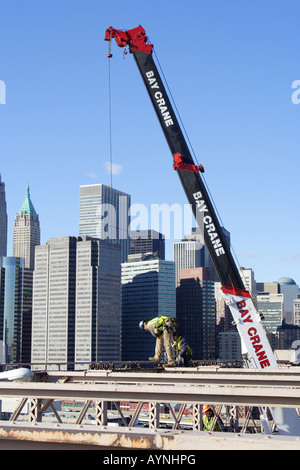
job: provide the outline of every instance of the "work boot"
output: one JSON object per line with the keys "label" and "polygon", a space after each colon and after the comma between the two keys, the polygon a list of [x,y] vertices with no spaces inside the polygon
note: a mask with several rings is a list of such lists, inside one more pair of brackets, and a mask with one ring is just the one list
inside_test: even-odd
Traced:
{"label": "work boot", "polygon": [[154,362],[158,362],[156,363],[160,362],[160,359],[155,357],[149,357],[149,361]]}
{"label": "work boot", "polygon": [[175,367],[176,366],[175,362],[168,362],[168,363],[163,366],[165,367]]}

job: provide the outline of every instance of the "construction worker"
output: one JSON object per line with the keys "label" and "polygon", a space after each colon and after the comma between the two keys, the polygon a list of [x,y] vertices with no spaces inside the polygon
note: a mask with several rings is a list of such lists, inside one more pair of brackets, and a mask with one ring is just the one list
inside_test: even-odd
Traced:
{"label": "construction worker", "polygon": [[174,341],[172,345],[172,346],[175,351],[175,356],[177,364],[178,365],[183,365],[187,367],[194,365],[192,359],[192,350],[188,344],[185,339],[180,336],[177,331],[175,331],[173,337]]}
{"label": "construction worker", "polygon": [[216,421],[216,423],[214,429],[212,429],[215,417],[215,414],[213,408],[209,405],[203,405],[203,430],[206,431],[211,431],[220,432],[223,427],[223,425],[222,420],[218,417]]}
{"label": "construction worker", "polygon": [[159,316],[149,321],[145,320],[139,323],[140,329],[144,331],[148,331],[156,338],[155,355],[154,357],[150,357],[149,360],[153,362],[160,362],[162,357],[163,348],[164,346],[167,354],[168,360],[166,367],[174,367],[175,363],[174,352],[172,348],[173,332],[178,326],[177,322],[175,318],[171,318],[164,316]]}

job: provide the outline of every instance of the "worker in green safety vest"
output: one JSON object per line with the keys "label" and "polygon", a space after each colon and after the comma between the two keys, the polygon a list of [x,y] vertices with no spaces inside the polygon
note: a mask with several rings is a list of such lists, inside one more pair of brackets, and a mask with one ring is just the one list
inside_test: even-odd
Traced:
{"label": "worker in green safety vest", "polygon": [[175,356],[177,364],[178,365],[182,365],[186,367],[194,366],[194,364],[192,358],[192,350],[185,339],[179,335],[177,331],[174,331],[173,339],[174,341],[172,345],[173,348],[175,352]]}
{"label": "worker in green safety vest", "polygon": [[218,417],[217,416],[216,423],[213,430],[213,425],[215,418],[215,414],[211,406],[209,405],[203,405],[203,430],[205,431],[209,431],[220,432],[223,427],[223,425],[222,420]]}
{"label": "worker in green safety vest", "polygon": [[178,325],[176,318],[170,318],[166,316],[159,316],[149,321],[145,320],[140,322],[139,326],[142,331],[148,331],[156,338],[155,355],[154,357],[150,357],[149,360],[155,362],[160,362],[162,357],[163,347],[165,347],[168,359],[168,364],[167,362],[166,367],[173,367],[177,364],[175,364],[174,352],[172,348],[173,333],[176,329]]}

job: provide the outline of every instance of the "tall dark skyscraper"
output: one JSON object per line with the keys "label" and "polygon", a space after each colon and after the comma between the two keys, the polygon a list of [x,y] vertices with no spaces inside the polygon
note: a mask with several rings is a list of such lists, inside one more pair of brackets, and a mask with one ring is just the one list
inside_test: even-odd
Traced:
{"label": "tall dark skyscraper", "polygon": [[7,254],[7,210],[6,206],[5,187],[5,183],[1,181],[1,174],[0,176],[0,256],[6,256]]}
{"label": "tall dark skyscraper", "polygon": [[131,243],[130,254],[156,253],[159,259],[165,260],[165,236],[157,231],[150,229],[152,230],[147,230],[131,231],[130,233]]}
{"label": "tall dark skyscraper", "polygon": [[197,268],[180,270],[180,278],[176,293],[177,300],[176,305],[177,308],[176,315],[179,325],[179,334],[185,338],[193,351],[193,358],[196,360],[216,360],[215,349],[215,328],[216,322],[215,291],[215,272],[214,268],[207,268]]}
{"label": "tall dark skyscraper", "polygon": [[157,259],[157,257],[140,255],[130,255],[128,263],[122,263],[122,360],[148,360],[148,357],[153,355],[155,345],[155,341],[152,335],[143,332],[137,327],[141,320],[149,320],[162,315],[170,317],[176,317],[175,263],[174,262]]}
{"label": "tall dark skyscraper", "polygon": [[24,268],[24,259],[13,257],[0,257],[0,341],[4,343],[5,347],[5,362],[10,363],[30,363],[31,349],[31,327],[32,305],[32,278],[33,274],[31,270]]}

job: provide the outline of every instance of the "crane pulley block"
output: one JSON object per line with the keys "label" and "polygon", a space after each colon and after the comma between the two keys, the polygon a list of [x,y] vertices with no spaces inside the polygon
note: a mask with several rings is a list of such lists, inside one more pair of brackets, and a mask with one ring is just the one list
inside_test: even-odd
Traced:
{"label": "crane pulley block", "polygon": [[115,38],[116,42],[119,47],[124,47],[129,46],[129,50],[132,54],[133,51],[139,51],[148,53],[152,53],[153,45],[147,44],[148,39],[145,32],[144,28],[141,26],[137,26],[139,27],[129,30],[125,31],[119,30],[109,27],[105,32],[105,41],[111,41],[111,39]]}
{"label": "crane pulley block", "polygon": [[173,157],[174,160],[173,167],[174,170],[183,170],[192,172],[197,173],[202,172],[200,173],[204,173],[204,169],[203,165],[200,164],[199,166],[193,164],[189,164],[185,163],[184,162],[182,155],[178,153],[176,153]]}

